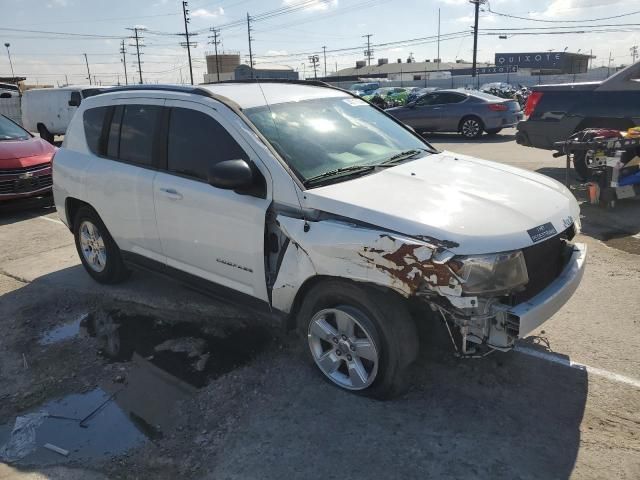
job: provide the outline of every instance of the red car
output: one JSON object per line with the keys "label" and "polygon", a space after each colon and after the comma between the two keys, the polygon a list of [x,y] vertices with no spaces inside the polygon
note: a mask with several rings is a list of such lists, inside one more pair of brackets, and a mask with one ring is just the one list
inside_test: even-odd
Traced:
{"label": "red car", "polygon": [[46,141],[32,135],[27,131],[3,115],[0,115],[0,202],[12,199],[45,195],[52,191],[52,157],[57,149]]}

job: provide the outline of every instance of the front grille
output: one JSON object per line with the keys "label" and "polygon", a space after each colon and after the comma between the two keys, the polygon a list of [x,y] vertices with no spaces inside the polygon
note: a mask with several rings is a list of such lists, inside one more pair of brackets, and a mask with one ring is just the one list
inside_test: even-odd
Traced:
{"label": "front grille", "polygon": [[567,245],[566,241],[574,237],[574,227],[572,226],[559,235],[529,247],[523,249],[523,253],[529,278],[529,281],[524,290],[511,296],[509,304],[515,305],[529,300],[541,292],[560,275],[565,265],[568,258],[566,254],[567,250]]}
{"label": "front grille", "polygon": [[52,185],[52,175],[50,174],[40,176],[36,176],[26,179],[0,180],[0,195],[17,194],[33,192],[39,190],[53,186]]}
{"label": "front grille", "polygon": [[7,175],[19,175],[30,172],[34,172],[40,170],[47,169],[45,168],[50,168],[50,164],[40,164],[34,166],[9,169],[0,168],[0,176]]}

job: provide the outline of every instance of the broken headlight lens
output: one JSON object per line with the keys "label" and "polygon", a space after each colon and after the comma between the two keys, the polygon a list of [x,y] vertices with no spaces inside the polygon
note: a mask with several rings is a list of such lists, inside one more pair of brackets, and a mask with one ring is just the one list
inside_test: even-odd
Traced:
{"label": "broken headlight lens", "polygon": [[503,253],[462,257],[456,258],[459,267],[455,273],[463,280],[462,289],[466,295],[495,295],[504,294],[523,286],[529,281],[525,260],[522,251],[514,251]]}

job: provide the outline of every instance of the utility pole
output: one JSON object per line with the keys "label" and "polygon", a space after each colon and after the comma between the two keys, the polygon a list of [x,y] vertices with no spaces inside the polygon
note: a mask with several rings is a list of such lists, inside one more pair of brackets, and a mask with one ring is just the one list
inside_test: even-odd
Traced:
{"label": "utility pole", "polygon": [[137,27],[131,28],[126,28],[134,32],[134,36],[129,38],[135,39],[135,45],[130,45],[136,47],[137,61],[138,65],[139,81],[140,84],[143,84],[142,71],[141,67],[140,50],[141,45],[140,44],[140,40],[144,40],[140,33],[144,29]]}
{"label": "utility pole", "polygon": [[215,49],[215,60],[216,66],[217,82],[220,82],[219,62],[218,55],[218,44],[220,43],[219,38],[219,31],[213,27],[209,29],[212,33],[212,35],[208,38],[212,39],[209,43],[213,44]]}
{"label": "utility pole", "polygon": [[327,75],[327,71],[326,56],[326,46],[321,47],[323,48],[324,64],[324,76],[326,79]]}
{"label": "utility pole", "polygon": [[254,68],[252,50],[252,39],[253,41],[251,34],[252,29],[251,28],[251,18],[248,12],[247,14],[247,31],[248,35],[249,55],[250,65],[251,79],[255,78],[254,77]]}
{"label": "utility pole", "polygon": [[68,78],[67,74],[65,72],[65,86],[68,86],[69,85]]}
{"label": "utility pole", "polygon": [[[10,42],[9,44],[8,42],[4,44],[7,50],[7,52],[9,60],[11,71],[12,77],[15,81],[15,76],[11,57],[9,47],[10,49]],[[16,84],[18,83],[16,80]]]}
{"label": "utility pole", "polygon": [[474,28],[473,60],[472,69],[472,76],[474,80],[477,75],[477,52],[478,34],[479,12],[480,3],[484,3],[484,0],[468,0],[474,4],[475,9]]}
{"label": "utility pole", "polygon": [[612,53],[610,50],[609,55],[608,62],[608,66],[607,77],[611,76],[610,75],[610,73],[612,58]]}
{"label": "utility pole", "polygon": [[637,45],[630,47],[630,50],[632,58],[632,63],[635,63],[638,56],[638,47]]}
{"label": "utility pole", "polygon": [[437,48],[437,71],[441,70],[440,69],[440,30],[441,24],[440,7],[438,10],[438,27]]}
{"label": "utility pole", "polygon": [[312,55],[308,57],[312,65],[314,73],[314,79],[318,80],[317,79],[317,65],[319,61],[319,56],[317,55]]}
{"label": "utility pole", "polygon": [[371,64],[371,59],[373,56],[373,51],[371,50],[370,43],[370,38],[373,34],[367,34],[362,36],[367,38],[367,48],[364,53],[365,53],[365,58],[367,58],[368,64],[369,67]]}
{"label": "utility pole", "polygon": [[125,81],[125,85],[128,85],[127,67],[126,60],[126,51],[124,39],[123,38],[121,45],[120,53],[121,53],[123,57],[122,60],[124,68]]}
{"label": "utility pole", "polygon": [[87,70],[88,78],[90,86],[91,84],[92,86],[92,81],[90,71],[88,62],[87,55],[85,52],[84,54]]}
{"label": "utility pole", "polygon": [[189,10],[187,9],[188,3],[187,1],[182,1],[183,13],[185,32],[186,41],[186,45],[188,56],[190,76],[191,84],[192,86],[194,83],[193,78],[192,63],[190,51],[191,44],[190,39],[190,35],[188,29],[188,24],[190,21],[188,14]]}

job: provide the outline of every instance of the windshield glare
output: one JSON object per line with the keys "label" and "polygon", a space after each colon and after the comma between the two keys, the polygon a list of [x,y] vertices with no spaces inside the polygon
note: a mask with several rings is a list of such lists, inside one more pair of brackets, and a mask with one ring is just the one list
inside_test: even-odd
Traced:
{"label": "windshield glare", "polygon": [[337,169],[361,165],[377,165],[402,152],[415,149],[431,149],[430,146],[403,128],[390,118],[360,99],[349,97],[333,97],[286,103],[249,109],[244,112],[249,118],[296,173],[302,181]]}
{"label": "windshield glare", "polygon": [[0,141],[5,140],[25,140],[30,138],[30,135],[23,129],[16,124],[5,117],[0,115]]}

